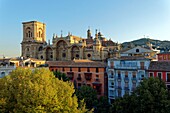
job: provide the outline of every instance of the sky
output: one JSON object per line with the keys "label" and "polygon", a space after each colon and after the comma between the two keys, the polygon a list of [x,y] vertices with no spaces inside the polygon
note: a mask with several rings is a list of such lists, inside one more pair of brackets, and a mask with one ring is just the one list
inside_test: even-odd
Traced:
{"label": "sky", "polygon": [[62,29],[64,37],[70,31],[73,35],[80,36],[86,39],[86,33],[88,28],[90,27],[93,37],[95,34],[95,29],[98,29],[107,39],[111,39],[115,42],[121,43],[134,40],[141,38],[145,36],[153,39],[166,40],[170,40],[170,0],[0,0],[0,59],[3,55],[9,57],[16,57],[21,55],[21,44],[23,36],[22,26],[22,22],[35,21],[42,22],[46,24],[46,40],[52,40],[53,33],[57,34],[60,37]]}

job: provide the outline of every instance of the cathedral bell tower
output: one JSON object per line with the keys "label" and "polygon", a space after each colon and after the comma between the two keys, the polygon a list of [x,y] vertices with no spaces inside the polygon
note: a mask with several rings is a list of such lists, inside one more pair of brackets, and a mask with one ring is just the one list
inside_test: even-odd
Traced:
{"label": "cathedral bell tower", "polygon": [[23,24],[23,39],[21,43],[22,55],[22,57],[26,58],[30,58],[30,57],[34,58],[38,58],[38,54],[37,52],[40,47],[42,47],[42,45],[46,43],[46,37],[45,33],[46,35],[45,30],[46,32],[45,27],[46,27],[44,23],[39,22],[35,21],[31,21],[29,22],[25,22],[21,23]]}

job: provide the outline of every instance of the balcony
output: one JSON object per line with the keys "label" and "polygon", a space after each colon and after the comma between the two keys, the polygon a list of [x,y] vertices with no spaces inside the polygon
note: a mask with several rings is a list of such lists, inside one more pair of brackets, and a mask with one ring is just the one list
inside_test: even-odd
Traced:
{"label": "balcony", "polygon": [[135,91],[136,89],[136,87],[132,87],[132,89],[130,90]]}
{"label": "balcony", "polygon": [[81,77],[77,77],[77,80],[80,81],[81,81]]}
{"label": "balcony", "polygon": [[88,72],[86,72],[85,74],[84,72],[85,78],[88,82],[89,81],[92,79],[92,73]]}
{"label": "balcony", "polygon": [[109,86],[109,90],[115,90],[115,87],[113,86]]}
{"label": "balcony", "polygon": [[118,82],[121,81],[121,77],[118,77],[117,80]]}
{"label": "balcony", "polygon": [[96,82],[100,82],[100,79],[99,78],[95,78],[94,81]]}
{"label": "balcony", "polygon": [[129,82],[129,78],[127,77],[125,77],[124,80],[125,82]]}
{"label": "balcony", "polygon": [[136,78],[132,78],[132,82],[135,83],[137,82],[137,79]]}
{"label": "balcony", "polygon": [[131,69],[135,70],[139,69],[144,70],[148,68],[146,66],[142,66],[132,65],[117,65],[113,68],[118,69]]}
{"label": "balcony", "polygon": [[74,76],[74,72],[67,72],[67,77],[71,80],[73,80]]}
{"label": "balcony", "polygon": [[124,89],[125,90],[129,90],[129,86],[125,86]]}
{"label": "balcony", "polygon": [[116,88],[121,90],[122,88],[123,87],[119,86]]}

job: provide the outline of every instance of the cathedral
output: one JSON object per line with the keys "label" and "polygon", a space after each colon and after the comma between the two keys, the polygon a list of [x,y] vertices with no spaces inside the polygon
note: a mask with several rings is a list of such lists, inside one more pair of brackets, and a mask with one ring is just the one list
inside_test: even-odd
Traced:
{"label": "cathedral", "polygon": [[91,33],[90,29],[87,30],[87,36],[86,38],[82,38],[77,36],[75,36],[70,33],[69,32],[67,36],[62,36],[62,33],[60,37],[54,34],[52,38],[52,44],[46,42],[46,25],[43,23],[35,21],[31,21],[29,22],[23,22],[23,39],[21,43],[22,55],[23,58],[33,58],[40,59],[48,61],[66,61],[76,59],[86,59],[96,61],[106,61],[108,58],[117,57],[119,56],[120,44],[116,43],[109,39],[108,41],[103,35],[100,31],[99,33],[96,29],[95,37],[92,36]]}

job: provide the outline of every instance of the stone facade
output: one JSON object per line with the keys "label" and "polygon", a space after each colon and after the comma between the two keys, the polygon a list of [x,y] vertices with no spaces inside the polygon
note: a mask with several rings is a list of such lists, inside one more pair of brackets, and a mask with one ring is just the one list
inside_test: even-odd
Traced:
{"label": "stone facade", "polygon": [[119,56],[120,44],[114,42],[110,40],[107,40],[101,33],[96,31],[95,38],[92,37],[90,29],[87,30],[87,36],[86,38],[82,38],[77,36],[75,36],[70,33],[68,33],[68,35],[64,37],[63,38],[62,33],[60,37],[54,34],[52,41],[52,44],[46,42],[45,29],[45,25],[46,24],[35,21],[32,21],[28,22],[24,22],[23,25],[23,40],[21,44],[22,52],[22,56],[25,58],[34,58],[41,59],[49,61],[63,61],[77,59],[86,59],[98,61],[104,61],[108,58],[113,57],[117,57]]}

